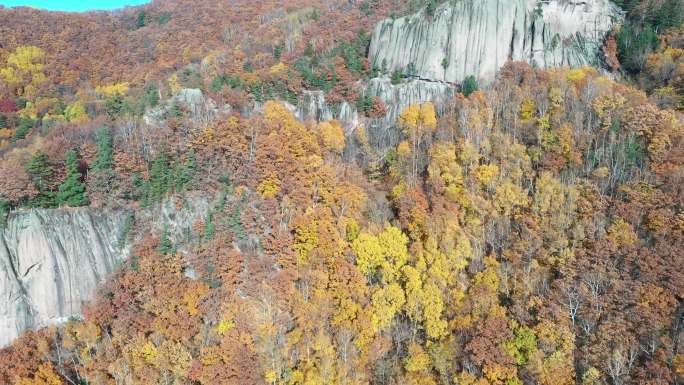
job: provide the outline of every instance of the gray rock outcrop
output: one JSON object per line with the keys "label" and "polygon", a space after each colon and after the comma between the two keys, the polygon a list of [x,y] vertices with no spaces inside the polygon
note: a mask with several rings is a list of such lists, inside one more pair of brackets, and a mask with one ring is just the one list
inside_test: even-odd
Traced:
{"label": "gray rock outcrop", "polygon": [[394,85],[388,77],[370,79],[366,91],[372,95],[377,96],[383,101],[387,108],[387,113],[385,117],[381,119],[379,123],[385,127],[393,125],[397,120],[402,110],[412,104],[421,104],[430,101],[440,106],[455,95],[456,91],[455,87],[445,83],[420,80],[411,80]]}
{"label": "gray rock outcrop", "polygon": [[303,121],[313,120],[317,122],[334,119],[340,121],[349,134],[362,124],[366,128],[371,145],[380,151],[395,145],[399,137],[398,131],[390,129],[395,125],[402,110],[412,104],[421,104],[429,101],[435,103],[439,113],[444,103],[455,95],[456,87],[443,82],[437,82],[414,79],[393,85],[389,77],[372,78],[366,84],[359,84],[360,88],[370,95],[376,96],[382,100],[388,110],[384,117],[376,118],[361,117],[355,105],[346,102],[334,107],[327,104],[324,91],[305,91],[299,100],[298,105],[291,107],[297,118]]}
{"label": "gray rock outcrop", "polygon": [[18,212],[11,214],[0,242],[0,331],[0,346],[8,345],[23,329],[40,327],[59,322],[70,316],[79,314],[84,301],[89,300],[96,291],[97,286],[128,255],[127,244],[120,248],[119,234],[126,217],[126,213],[106,210],[93,210],[87,209],[37,210]]}
{"label": "gray rock outcrop", "polygon": [[333,112],[326,102],[324,91],[313,91],[305,90],[300,97],[295,110],[295,116],[302,121],[312,120],[319,121],[333,120]]}
{"label": "gray rock outcrop", "polygon": [[164,102],[162,105],[148,111],[144,114],[143,119],[146,124],[153,126],[158,126],[163,124],[168,114],[172,113],[175,107],[181,108],[181,112],[187,112],[188,116],[193,124],[204,124],[210,121],[220,112],[230,113],[231,107],[227,104],[220,109],[212,99],[205,96],[200,89],[194,89],[186,88],[180,90],[172,97]]}
{"label": "gray rock outcrop", "polygon": [[128,235],[134,222],[146,230],[135,233],[158,234],[165,230],[173,242],[182,245],[190,240],[192,226],[196,220],[205,218],[209,207],[208,201],[202,198],[186,199],[179,206],[172,200],[134,213],[130,211],[87,208],[40,209],[15,211],[9,215],[6,226],[0,235],[0,347],[8,345],[25,329],[34,329],[63,322],[70,317],[81,314],[82,305],[93,298],[99,285],[130,255],[132,240]]}
{"label": "gray rock outcrop", "polygon": [[334,107],[327,103],[324,91],[310,91],[306,90],[300,97],[297,105],[293,108],[296,118],[302,121],[307,121],[312,120],[318,122],[335,119],[341,122],[346,128],[351,130],[359,125],[359,116],[355,106],[346,101]]}
{"label": "gray rock outcrop", "polygon": [[493,80],[497,72],[508,60],[525,61],[542,68],[565,66],[597,65],[603,39],[614,23],[622,18],[619,8],[608,0],[457,0],[447,2],[437,7],[433,15],[427,15],[425,10],[412,15],[380,22],[374,30],[370,48],[370,59],[373,65],[389,73],[397,70],[422,79],[459,83],[472,74],[485,83]]}

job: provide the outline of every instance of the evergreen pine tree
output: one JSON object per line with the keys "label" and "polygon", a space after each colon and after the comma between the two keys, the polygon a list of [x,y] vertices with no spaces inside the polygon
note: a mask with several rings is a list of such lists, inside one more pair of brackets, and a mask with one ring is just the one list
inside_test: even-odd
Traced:
{"label": "evergreen pine tree", "polygon": [[162,151],[153,161],[150,171],[150,187],[149,191],[150,197],[149,201],[158,202],[168,193],[171,188],[173,180],[169,167],[168,159]]}
{"label": "evergreen pine tree", "polygon": [[59,187],[59,191],[57,195],[57,200],[60,205],[65,205],[74,207],[88,205],[89,201],[86,195],[86,186],[81,180],[82,176],[78,169],[77,151],[73,150],[69,150],[67,153],[66,165],[67,171],[67,175],[65,180]]}
{"label": "evergreen pine tree", "polygon": [[176,192],[182,192],[186,190],[190,187],[195,176],[197,172],[197,168],[196,155],[192,150],[187,156],[187,160],[184,164],[180,163],[176,163],[175,167],[174,176],[175,188]]}
{"label": "evergreen pine tree", "polygon": [[198,171],[197,158],[196,154],[193,149],[188,154],[187,158],[186,167],[192,179],[196,175]]}
{"label": "evergreen pine tree", "polygon": [[118,93],[109,97],[105,101],[105,109],[109,117],[113,120],[122,114],[126,109],[127,105],[122,95]]}
{"label": "evergreen pine tree", "polygon": [[26,171],[30,176],[38,192],[37,196],[27,203],[29,207],[53,207],[55,204],[55,197],[53,191],[50,190],[49,185],[50,179],[53,175],[53,171],[52,167],[49,163],[47,155],[41,152],[37,152],[30,159],[27,165]]}
{"label": "evergreen pine tree", "polygon": [[159,91],[156,85],[152,84],[146,87],[146,104],[153,108],[157,106],[159,102]]}
{"label": "evergreen pine tree", "polygon": [[365,115],[367,115],[372,111],[374,102],[374,97],[369,94],[360,94],[358,97],[356,102],[357,110],[361,112]]}
{"label": "evergreen pine tree", "polygon": [[473,75],[469,75],[471,76],[466,77],[463,83],[462,90],[463,95],[467,98],[471,94],[479,89],[479,85],[477,80]]}
{"label": "evergreen pine tree", "polygon": [[32,119],[23,117],[20,121],[14,132],[13,136],[11,140],[13,142],[26,138],[30,131],[34,127],[34,122]]}
{"label": "evergreen pine tree", "polygon": [[136,24],[137,28],[143,28],[146,24],[146,14],[144,11],[140,11],[137,16]]}
{"label": "evergreen pine tree", "polygon": [[171,108],[168,114],[169,117],[179,119],[183,117],[183,111],[178,103],[174,103]]}
{"label": "evergreen pine tree", "polygon": [[434,16],[434,14],[438,5],[437,0],[428,0],[426,10],[427,14],[431,16]]}
{"label": "evergreen pine tree", "polygon": [[210,211],[207,215],[205,222],[205,231],[204,238],[207,240],[212,240],[214,237],[215,233],[214,216],[213,212]]}
{"label": "evergreen pine tree", "polygon": [[52,176],[53,172],[52,168],[49,164],[48,160],[47,155],[41,152],[36,152],[30,159],[27,165],[27,170],[28,174],[32,176],[34,182],[37,186],[44,185],[51,176]]}
{"label": "evergreen pine tree", "polygon": [[281,58],[283,49],[284,49],[284,44],[282,43],[280,43],[276,45],[273,50],[273,55],[274,59],[278,60],[278,62]]}
{"label": "evergreen pine tree", "polygon": [[111,133],[107,127],[101,127],[96,134],[97,155],[92,167],[93,172],[99,172],[109,170],[113,167],[113,151]]}
{"label": "evergreen pine tree", "polygon": [[150,183],[144,179],[140,173],[134,171],[132,178],[133,188],[131,192],[131,197],[132,199],[141,201],[145,208],[149,203],[150,195]]}
{"label": "evergreen pine tree", "polygon": [[216,93],[220,92],[223,87],[225,83],[225,79],[224,76],[216,76],[212,81],[210,88],[212,92],[216,92]]}
{"label": "evergreen pine tree", "polygon": [[0,198],[0,231],[4,229],[7,223],[7,217],[9,213],[10,209],[10,205],[9,202],[5,201],[4,199]]}
{"label": "evergreen pine tree", "polygon": [[170,239],[168,230],[168,226],[164,225],[159,245],[157,249],[159,253],[166,255],[171,254],[175,251],[172,243]]}
{"label": "evergreen pine tree", "polygon": [[400,84],[402,82],[403,78],[403,74],[398,70],[396,70],[392,72],[391,77],[391,83],[394,85]]}
{"label": "evergreen pine tree", "polygon": [[246,230],[242,221],[242,213],[244,205],[247,203],[247,195],[243,193],[240,203],[236,205],[227,219],[227,224],[230,229],[237,240],[243,240],[247,238]]}
{"label": "evergreen pine tree", "polygon": [[96,131],[96,144],[97,150],[96,157],[92,164],[91,170],[88,183],[88,189],[91,196],[98,197],[98,194],[105,197],[112,189],[115,175],[113,168],[113,150],[111,134],[107,127],[102,127]]}

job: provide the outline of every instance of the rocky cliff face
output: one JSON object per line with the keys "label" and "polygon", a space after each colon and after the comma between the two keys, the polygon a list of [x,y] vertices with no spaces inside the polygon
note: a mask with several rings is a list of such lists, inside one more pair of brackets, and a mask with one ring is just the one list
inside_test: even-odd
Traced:
{"label": "rocky cliff face", "polygon": [[379,122],[384,125],[391,125],[395,123],[401,111],[410,105],[423,103],[431,101],[439,105],[453,97],[456,93],[454,87],[441,82],[434,82],[414,79],[396,85],[392,84],[390,79],[386,77],[370,79],[366,91],[372,95],[377,96],[383,101],[387,108],[387,115]]}
{"label": "rocky cliff face", "polygon": [[342,102],[338,107],[334,108],[326,102],[325,93],[322,91],[304,91],[298,102],[297,106],[292,108],[297,118],[303,121],[313,120],[318,122],[335,119],[343,123],[347,128],[352,129],[359,124],[359,116],[356,107],[348,102]]}
{"label": "rocky cliff face", "polygon": [[433,15],[427,15],[425,11],[393,20],[389,19],[379,23],[374,30],[370,50],[370,58],[373,65],[390,73],[396,70],[424,79],[459,83],[471,74],[486,82],[493,80],[497,71],[507,60],[526,61],[538,67],[577,66],[597,64],[603,39],[614,22],[622,18],[619,8],[607,0],[458,0],[445,3],[438,7]]}
{"label": "rocky cliff face", "polygon": [[619,8],[608,0],[453,0],[440,5],[431,16],[425,10],[405,17],[381,21],[373,32],[369,54],[371,62],[387,74],[397,70],[410,75],[409,80],[393,86],[388,77],[373,78],[365,84],[366,92],[383,100],[388,109],[387,115],[379,119],[366,119],[359,115],[354,105],[346,102],[334,109],[327,104],[323,91],[305,91],[294,110],[298,119],[320,121],[334,119],[340,120],[349,131],[360,125],[367,127],[371,142],[380,149],[392,146],[398,134],[391,129],[401,111],[410,104],[433,101],[438,107],[456,93],[456,85],[470,75],[476,75],[483,84],[492,81],[500,68],[509,60],[525,61],[539,67],[600,65],[600,48],[605,36],[615,22],[623,19]]}
{"label": "rocky cliff face", "polygon": [[229,104],[219,108],[213,100],[205,96],[200,89],[193,89],[187,88],[180,90],[172,97],[159,106],[146,112],[143,117],[143,121],[150,126],[158,126],[164,124],[165,119],[169,114],[174,113],[173,108],[179,108],[181,113],[187,113],[190,120],[193,124],[205,124],[213,119],[218,114],[222,112],[227,113],[231,111]]}
{"label": "rocky cliff face", "polygon": [[303,121],[311,120],[320,121],[332,120],[334,118],[332,109],[326,102],[325,93],[322,91],[304,91],[302,95],[299,99],[298,103],[294,111],[297,118]]}
{"label": "rocky cliff face", "polygon": [[0,331],[0,347],[8,344],[23,330],[58,322],[65,317],[79,314],[83,301],[90,299],[99,283],[121,262],[128,252],[126,244],[119,245],[119,235],[126,217],[125,213],[105,210],[75,209],[58,210],[33,210],[11,214],[0,242]]}
{"label": "rocky cliff face", "polygon": [[[372,96],[377,96],[386,104],[388,113],[386,117],[380,120],[389,124],[393,124],[401,111],[410,104],[431,101],[441,102],[455,95],[455,88],[443,82],[434,82],[415,79],[393,85],[388,77],[372,78],[365,84],[359,86]],[[352,127],[358,125],[360,119],[356,106],[344,101],[336,109],[327,104],[324,91],[304,91],[297,105],[292,108],[297,118],[304,121],[310,120],[321,121],[336,119]]]}
{"label": "rocky cliff face", "polygon": [[442,106],[456,94],[456,88],[443,82],[434,82],[414,79],[398,84],[392,84],[390,79],[386,77],[371,79],[368,83],[366,92],[378,97],[386,104],[387,112],[384,117],[377,119],[368,119],[366,123],[367,133],[372,146],[381,152],[389,148],[394,148],[399,141],[399,131],[390,129],[395,125],[402,110],[412,104],[421,104],[429,101],[434,103],[440,113]]}
{"label": "rocky cliff face", "polygon": [[7,345],[25,329],[40,327],[61,322],[71,316],[80,314],[83,303],[91,299],[96,292],[97,286],[130,255],[131,243],[127,233],[134,221],[144,226],[149,231],[160,233],[164,227],[175,242],[184,242],[194,221],[205,216],[209,206],[206,200],[197,199],[184,202],[181,209],[170,201],[156,207],[139,211],[134,218],[133,213],[128,211],[87,208],[19,211],[10,214],[6,227],[0,236],[0,347]]}

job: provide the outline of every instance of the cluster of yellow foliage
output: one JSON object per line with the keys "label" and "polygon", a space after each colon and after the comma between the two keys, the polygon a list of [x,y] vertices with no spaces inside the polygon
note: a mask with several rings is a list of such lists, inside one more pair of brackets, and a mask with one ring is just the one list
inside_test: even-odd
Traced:
{"label": "cluster of yellow foliage", "polygon": [[411,130],[433,130],[436,128],[437,122],[436,114],[434,104],[428,102],[421,105],[416,105],[414,104],[407,107],[401,112],[399,119],[400,124],[404,127],[406,133],[411,136]]}
{"label": "cluster of yellow foliage", "polygon": [[319,124],[318,128],[319,130],[321,139],[325,148],[332,152],[340,154],[344,150],[345,144],[345,139],[344,130],[341,126],[338,121],[327,121]]}
{"label": "cluster of yellow foliage", "polygon": [[63,385],[62,379],[57,373],[51,364],[47,363],[44,363],[39,366],[37,371],[32,379],[24,378],[18,378],[14,385]]}
{"label": "cluster of yellow foliage", "polygon": [[396,227],[391,226],[384,229],[381,233],[376,236],[366,233],[361,233],[353,242],[351,246],[356,255],[356,261],[357,265],[362,272],[367,275],[372,276],[379,272],[382,276],[383,282],[392,282],[396,281],[400,270],[407,262],[409,257],[407,248],[408,238]]}
{"label": "cluster of yellow foliage", "polygon": [[64,111],[64,117],[67,122],[79,123],[83,123],[88,120],[88,116],[84,106],[80,101],[75,101],[75,102],[66,107]]}
{"label": "cluster of yellow foliage", "polygon": [[623,219],[619,218],[608,228],[608,237],[615,245],[619,247],[623,246],[627,247],[632,246],[636,243],[638,238],[636,234],[633,229],[632,225]]}
{"label": "cluster of yellow foliage", "polygon": [[44,68],[45,52],[40,48],[33,46],[20,46],[16,48],[15,52],[9,55],[7,61],[7,66],[0,69],[0,77],[8,86],[16,87],[18,96],[24,96],[32,100],[38,87],[47,80],[44,74]]}
{"label": "cluster of yellow foliage", "polygon": [[128,92],[129,88],[129,84],[124,82],[125,83],[117,83],[103,86],[99,86],[96,88],[96,92],[101,95],[105,97],[109,97],[117,95],[124,95]]}
{"label": "cluster of yellow foliage", "polygon": [[280,182],[278,178],[274,176],[265,179],[258,185],[257,190],[264,198],[269,199],[273,198],[277,195],[280,190]]}

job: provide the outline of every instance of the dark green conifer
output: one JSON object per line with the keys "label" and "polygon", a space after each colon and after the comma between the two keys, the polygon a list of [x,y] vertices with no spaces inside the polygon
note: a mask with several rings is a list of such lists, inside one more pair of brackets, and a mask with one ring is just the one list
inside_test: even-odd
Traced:
{"label": "dark green conifer", "polygon": [[96,134],[96,141],[97,151],[96,158],[93,164],[93,171],[102,171],[111,169],[113,165],[113,151],[111,133],[107,127],[101,127]]}
{"label": "dark green conifer", "polygon": [[67,170],[67,175],[65,180],[59,187],[59,191],[57,195],[57,200],[59,204],[74,207],[88,205],[89,201],[86,194],[86,185],[81,181],[82,175],[78,169],[78,164],[77,153],[74,149],[67,152],[66,166]]}
{"label": "dark green conifer", "polygon": [[168,160],[165,154],[162,151],[153,161],[150,171],[150,187],[149,191],[150,197],[149,201],[158,202],[170,191],[173,180],[169,166]]}
{"label": "dark green conifer", "polygon": [[173,254],[175,251],[171,240],[169,236],[168,226],[164,225],[158,248],[157,247],[158,252],[164,255]]}
{"label": "dark green conifer", "polygon": [[26,170],[30,176],[38,192],[35,198],[28,202],[28,207],[55,207],[55,193],[49,189],[50,181],[53,175],[53,169],[49,162],[47,155],[41,152],[37,152],[30,159],[27,165]]}
{"label": "dark green conifer", "polygon": [[463,83],[462,90],[463,95],[467,97],[471,94],[479,89],[479,85],[477,79],[472,75],[468,75],[470,76],[466,77]]}

